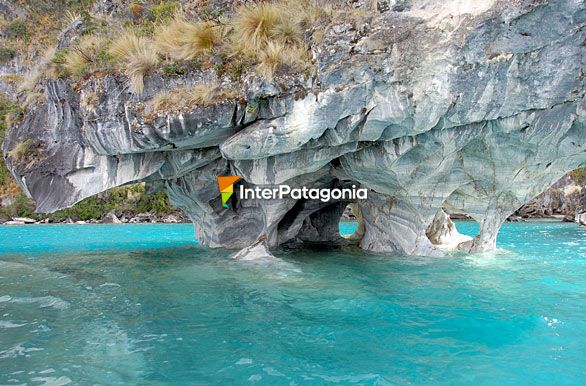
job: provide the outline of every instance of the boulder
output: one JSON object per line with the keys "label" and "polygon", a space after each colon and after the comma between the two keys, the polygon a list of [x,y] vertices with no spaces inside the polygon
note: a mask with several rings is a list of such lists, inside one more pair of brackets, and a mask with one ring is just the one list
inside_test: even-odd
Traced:
{"label": "boulder", "polygon": [[154,215],[150,213],[141,213],[129,219],[128,223],[156,223],[158,218]]}
{"label": "boulder", "polygon": [[122,222],[118,217],[115,210],[111,210],[111,211],[104,215],[101,220],[103,222],[101,223],[110,224],[121,224]]}
{"label": "boulder", "polygon": [[32,224],[37,223],[37,220],[31,218],[23,217],[13,217],[12,220],[14,222],[25,224]]}
{"label": "boulder", "polygon": [[177,217],[177,216],[170,214],[172,215],[163,216],[160,220],[160,222],[167,223],[179,223],[180,221]]}
{"label": "boulder", "polygon": [[575,218],[575,222],[582,226],[586,226],[586,212],[581,212],[583,213],[576,213]]}

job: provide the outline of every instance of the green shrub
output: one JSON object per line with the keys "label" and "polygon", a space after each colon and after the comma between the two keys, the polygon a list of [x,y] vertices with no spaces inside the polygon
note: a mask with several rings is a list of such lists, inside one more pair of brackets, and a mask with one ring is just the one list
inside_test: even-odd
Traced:
{"label": "green shrub", "polygon": [[136,27],[135,29],[135,33],[139,36],[145,37],[149,37],[153,35],[155,29],[155,25],[153,23],[149,22],[144,22]]}
{"label": "green shrub", "polygon": [[73,217],[85,221],[92,219],[99,219],[109,212],[113,210],[122,212],[130,216],[148,212],[158,215],[170,214],[178,210],[170,204],[166,195],[163,191],[153,194],[147,194],[144,183],[139,183],[122,187],[117,187],[92,197],[87,198],[81,201],[70,208],[52,214],[53,217]]}
{"label": "green shrub", "polygon": [[[148,212],[157,215],[164,215],[174,213],[178,210],[171,205],[164,190],[153,194],[147,194],[144,183],[140,183],[122,187],[118,187],[85,199],[71,207],[48,215],[34,214],[35,206],[33,201],[21,193],[13,196],[13,204],[8,207],[0,207],[0,217],[9,217],[18,216],[39,219],[51,217],[73,218],[85,221],[93,219],[100,219],[107,213],[113,210],[122,212],[130,216]],[[0,177],[7,172],[0,161]]]}
{"label": "green shrub", "polygon": [[58,0],[54,2],[49,2],[49,4],[53,4],[57,3],[61,6],[63,11],[66,10],[79,13],[86,12],[94,4],[95,0]]}
{"label": "green shrub", "polygon": [[140,199],[136,204],[136,209],[137,213],[144,213],[149,212],[156,215],[162,215],[169,214],[177,210],[176,208],[170,204],[167,195],[163,190],[154,194],[143,194]]}
{"label": "green shrub", "polygon": [[97,195],[93,197],[90,197],[80,202],[71,208],[70,208],[65,211],[66,217],[76,217],[81,220],[86,221],[92,219],[98,219],[102,217],[106,213],[107,213],[110,206],[108,202],[100,199]]}
{"label": "green shrub", "polygon": [[15,199],[15,204],[12,205],[16,207],[15,208],[16,215],[19,217],[30,217],[35,218],[39,217],[35,213],[35,206],[34,202],[23,194],[19,194]]}
{"label": "green shrub", "polygon": [[199,12],[199,15],[203,20],[208,21],[213,21],[217,23],[219,23],[221,20],[224,13],[224,9],[216,9],[212,7],[208,6],[204,6]]}
{"label": "green shrub", "polygon": [[2,93],[0,93],[0,142],[3,138],[3,134],[6,128],[7,128],[6,119],[5,119],[8,114],[14,113],[19,111],[19,106],[15,103],[12,100]]}
{"label": "green shrub", "polygon": [[10,39],[19,38],[24,40],[28,40],[29,35],[27,26],[24,20],[20,19],[15,19],[5,25],[4,29],[4,33],[6,37]]}
{"label": "green shrub", "polygon": [[187,74],[188,70],[187,66],[179,62],[175,61],[168,61],[170,62],[165,62],[161,69],[164,75],[169,76],[178,76]]}
{"label": "green shrub", "polygon": [[12,201],[12,205],[5,207],[0,207],[0,217],[27,217],[37,219],[40,217],[35,213],[35,205],[33,201],[27,197],[22,193],[20,193],[14,196],[11,196]]}
{"label": "green shrub", "polygon": [[11,177],[9,172],[3,160],[3,158],[0,158],[0,186],[4,186],[5,185],[10,181]]}
{"label": "green shrub", "polygon": [[9,48],[4,47],[0,47],[0,64],[4,64],[7,63],[12,60],[15,56],[15,51]]}
{"label": "green shrub", "polygon": [[579,185],[581,186],[585,186],[586,184],[586,169],[584,168],[578,168],[580,169],[576,169],[569,173],[571,178]]}
{"label": "green shrub", "polygon": [[160,1],[158,5],[153,5],[150,9],[155,21],[161,23],[166,22],[172,19],[176,11],[179,7],[179,2],[171,1]]}

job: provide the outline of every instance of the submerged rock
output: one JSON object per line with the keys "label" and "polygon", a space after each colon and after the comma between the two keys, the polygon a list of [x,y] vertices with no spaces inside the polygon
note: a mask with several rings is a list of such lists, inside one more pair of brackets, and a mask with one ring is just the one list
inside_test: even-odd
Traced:
{"label": "submerged rock", "polygon": [[[198,239],[209,247],[246,248],[242,256],[268,256],[268,249],[289,241],[338,241],[337,224],[346,204],[353,204],[361,219],[360,246],[368,251],[441,256],[440,245],[472,252],[494,249],[499,228],[509,216],[564,175],[586,162],[586,110],[584,81],[586,25],[584,1],[471,2],[464,7],[460,1],[429,2],[410,0],[397,7],[383,7],[368,14],[368,23],[358,26],[345,20],[334,20],[326,29],[322,41],[312,41],[315,70],[311,77],[262,83],[252,80],[243,84],[245,100],[231,100],[148,116],[146,110],[155,92],[193,82],[188,76],[170,81],[156,74],[146,79],[143,97],[132,94],[124,77],[111,75],[86,81],[79,91],[63,80],[48,80],[45,85],[45,102],[29,108],[22,123],[9,131],[4,146],[8,165],[24,190],[37,201],[37,211],[54,212],[102,191],[131,182],[145,181],[165,188],[171,200],[194,222]],[[238,175],[246,187],[274,187],[279,184],[325,188],[355,186],[368,189],[368,200],[242,199],[234,195],[228,208],[222,208],[217,176]],[[473,239],[463,240],[441,208],[469,216],[480,224],[480,233]],[[17,160],[9,152],[24,141],[32,141],[31,151]],[[84,102],[90,93],[99,94],[93,106]]]}
{"label": "submerged rock", "polygon": [[262,238],[257,241],[251,245],[247,247],[242,249],[238,252],[231,256],[231,259],[238,260],[246,261],[250,261],[268,259],[274,259],[274,256],[270,253],[269,248],[266,242],[266,239]]}

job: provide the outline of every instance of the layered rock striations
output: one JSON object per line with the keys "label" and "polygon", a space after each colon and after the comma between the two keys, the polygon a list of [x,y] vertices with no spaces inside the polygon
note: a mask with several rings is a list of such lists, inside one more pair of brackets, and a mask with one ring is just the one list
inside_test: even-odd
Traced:
{"label": "layered rock striations", "polygon": [[[586,108],[585,97],[586,7],[583,0],[531,1],[436,2],[413,0],[389,4],[369,13],[366,22],[358,25],[334,18],[320,42],[309,40],[316,67],[310,76],[289,76],[266,83],[251,75],[241,86],[243,98],[160,113],[152,111],[151,100],[155,93],[206,80],[195,75],[170,79],[156,74],[146,78],[144,95],[134,95],[123,75],[108,75],[86,81],[79,90],[63,79],[45,81],[45,102],[29,108],[23,121],[8,133],[4,146],[5,155],[22,141],[32,141],[32,151],[20,161],[8,156],[6,161],[24,189],[36,200],[40,212],[56,211],[109,188],[144,180],[152,186],[166,189],[171,200],[193,220],[199,241],[211,247],[262,249],[293,241],[338,241],[337,224],[345,206],[350,203],[362,221],[357,239],[364,250],[432,256],[442,255],[441,243],[467,251],[483,251],[495,248],[497,232],[506,218],[569,171],[586,164]],[[317,200],[239,200],[235,195],[228,209],[222,207],[216,177],[223,175],[239,175],[246,187],[272,187],[282,183],[313,188],[358,186],[369,189],[368,199],[324,202]],[[480,233],[474,239],[451,242],[457,235],[441,208],[468,214],[480,224]]]}

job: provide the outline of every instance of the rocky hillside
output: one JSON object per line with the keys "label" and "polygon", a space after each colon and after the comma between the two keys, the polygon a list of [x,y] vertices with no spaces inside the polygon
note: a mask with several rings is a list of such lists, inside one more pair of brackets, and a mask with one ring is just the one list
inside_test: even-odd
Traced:
{"label": "rocky hillside", "polygon": [[582,168],[573,171],[564,176],[544,192],[516,211],[516,215],[524,218],[547,217],[558,215],[563,217],[565,221],[577,221],[578,215],[586,211],[586,169]]}
{"label": "rocky hillside", "polygon": [[[352,203],[364,233],[355,236],[364,250],[440,256],[442,239],[427,231],[449,227],[441,207],[469,215],[481,224],[479,235],[453,246],[470,252],[494,248],[497,232],[507,217],[570,171],[586,163],[584,83],[586,9],[583,1],[528,1],[430,2],[425,0],[324,2],[306,0],[252,3],[219,1],[172,3],[96,2],[87,13],[73,14],[44,58],[38,60],[19,87],[18,102],[25,102],[6,135],[3,148],[8,167],[42,213],[59,210],[114,187],[143,181],[153,190],[165,190],[172,201],[193,220],[200,242],[213,247],[254,248],[256,252],[291,241],[338,241],[336,225],[345,206]],[[247,186],[274,186],[285,182],[293,186],[330,187],[359,186],[369,189],[368,199],[324,202],[309,200],[238,200],[235,195],[228,210],[222,207],[216,179],[220,175],[239,175]]]}
{"label": "rocky hillside", "polygon": [[[40,61],[53,54],[52,48],[47,53],[47,47],[54,47],[62,30],[79,18],[90,20],[89,12],[93,12],[93,1],[72,1],[68,0],[46,1],[0,1],[0,144],[3,140],[5,132],[8,126],[19,121],[32,99],[38,97],[38,93],[30,93],[26,91],[28,75],[33,74]],[[169,216],[181,217],[177,209],[170,204],[163,192],[153,195],[148,193],[143,183],[134,184],[112,190],[84,200],[70,208],[50,214],[35,212],[35,202],[27,196],[12,177],[6,167],[2,157],[0,163],[0,223],[4,222],[16,217],[32,218],[39,222],[80,221],[99,221],[111,211],[118,213],[122,219],[131,219],[142,213],[148,213],[163,220]]]}

